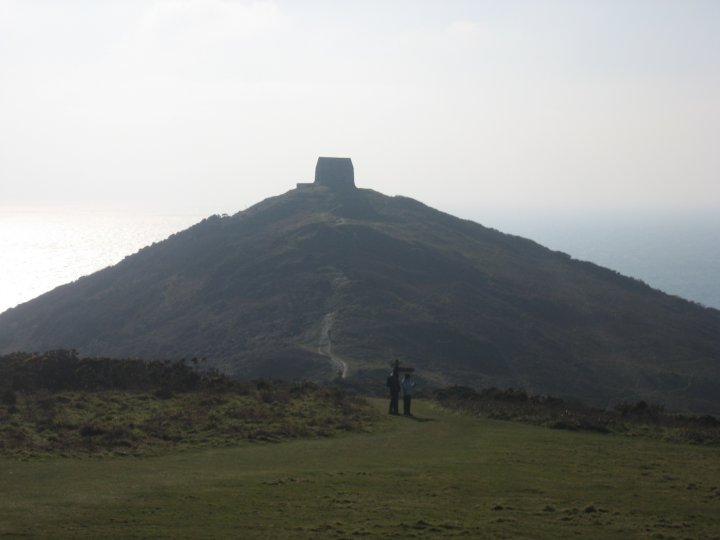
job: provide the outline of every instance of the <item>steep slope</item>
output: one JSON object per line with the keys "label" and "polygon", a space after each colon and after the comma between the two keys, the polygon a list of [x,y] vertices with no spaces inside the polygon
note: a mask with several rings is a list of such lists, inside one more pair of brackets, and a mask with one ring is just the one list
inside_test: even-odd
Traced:
{"label": "steep slope", "polygon": [[209,364],[241,376],[332,378],[347,367],[348,377],[381,385],[392,357],[415,366],[423,379],[438,384],[522,386],[533,392],[578,397],[604,406],[620,400],[648,399],[677,409],[720,414],[720,313],[656,291],[640,282],[547,249],[535,243],[444,214],[409,198],[386,196],[366,189],[303,186],[230,217],[211,217],[104,270],[57,289],[0,315],[0,352],[74,347],[86,355],[156,358],[206,357]]}

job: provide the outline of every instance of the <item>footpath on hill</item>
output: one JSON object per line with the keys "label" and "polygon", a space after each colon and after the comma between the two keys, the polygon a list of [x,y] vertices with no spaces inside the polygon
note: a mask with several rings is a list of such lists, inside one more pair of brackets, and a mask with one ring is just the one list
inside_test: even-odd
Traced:
{"label": "footpath on hill", "polygon": [[250,443],[228,448],[168,452],[158,457],[52,458],[30,461],[0,458],[0,537],[102,538],[217,537],[258,538],[568,538],[714,538],[720,536],[720,458],[716,449],[605,435],[567,432],[513,423],[487,420],[441,409],[433,403],[417,399],[414,418],[387,416],[385,400],[372,400],[381,417],[371,432],[277,443]]}

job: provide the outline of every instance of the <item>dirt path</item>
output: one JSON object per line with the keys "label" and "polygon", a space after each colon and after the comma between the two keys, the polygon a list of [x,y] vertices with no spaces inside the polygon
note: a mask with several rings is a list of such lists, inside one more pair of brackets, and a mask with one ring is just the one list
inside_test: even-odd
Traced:
{"label": "dirt path", "polygon": [[327,357],[328,357],[339,375],[343,379],[347,377],[348,370],[348,366],[346,362],[333,354],[332,349],[332,329],[336,316],[336,312],[332,312],[325,315],[321,323],[320,335],[318,345],[318,353]]}

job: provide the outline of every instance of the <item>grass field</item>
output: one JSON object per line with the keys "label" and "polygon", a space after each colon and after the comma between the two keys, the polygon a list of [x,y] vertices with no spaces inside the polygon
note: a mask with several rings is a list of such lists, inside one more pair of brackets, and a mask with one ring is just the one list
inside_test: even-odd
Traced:
{"label": "grass field", "polygon": [[[430,402],[417,401],[415,419],[383,416],[372,432],[276,443],[246,443],[233,448],[172,451],[153,457],[47,457],[23,461],[0,457],[0,538],[6,538],[422,538],[610,538],[705,539],[720,538],[720,452],[717,448],[666,443],[638,438],[559,431],[515,423],[487,420],[439,409]],[[382,413],[386,403],[375,401]]]}

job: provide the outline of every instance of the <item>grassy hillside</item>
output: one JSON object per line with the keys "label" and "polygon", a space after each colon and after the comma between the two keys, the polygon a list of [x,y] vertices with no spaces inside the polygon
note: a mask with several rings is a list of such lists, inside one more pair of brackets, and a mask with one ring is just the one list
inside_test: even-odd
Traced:
{"label": "grassy hillside", "polygon": [[[0,457],[0,535],[5,537],[100,538],[345,538],[590,538],[714,539],[720,536],[720,457],[716,449],[605,435],[560,431],[449,412],[419,400],[415,419],[385,416],[373,432],[277,444],[245,443],[233,448],[165,452],[156,457],[54,458],[26,461]],[[387,404],[378,400],[375,405],[381,413]]]}
{"label": "grassy hillside", "polygon": [[349,378],[378,384],[394,357],[417,368],[428,383],[525,388],[529,392],[577,398],[604,407],[623,401],[647,400],[683,412],[720,414],[720,312],[663,294],[638,281],[545,248],[533,242],[450,216],[406,197],[389,197],[365,188],[340,192],[320,188],[292,190],[231,216],[209,218],[108,268],[0,314],[0,352],[74,348],[87,355],[139,358],[205,357],[212,366],[243,378],[262,377],[331,380],[345,364]]}

